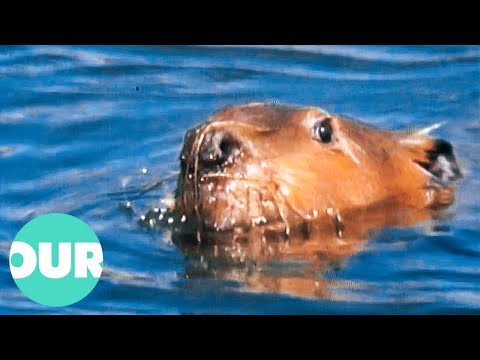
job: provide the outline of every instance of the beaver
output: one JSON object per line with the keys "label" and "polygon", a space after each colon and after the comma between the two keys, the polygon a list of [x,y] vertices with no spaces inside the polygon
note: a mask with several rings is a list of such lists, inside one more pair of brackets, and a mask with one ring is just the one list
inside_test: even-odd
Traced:
{"label": "beaver", "polygon": [[[213,114],[205,123],[187,132],[180,156],[181,171],[178,181],[175,199],[175,211],[182,214],[199,234],[212,232],[245,231],[259,226],[284,231],[288,235],[295,227],[326,218],[338,219],[374,207],[395,205],[417,209],[445,207],[452,203],[454,198],[454,183],[462,176],[450,143],[446,140],[429,138],[428,129],[421,131],[390,132],[314,107],[298,107],[274,104],[252,103],[244,105],[226,107]],[[185,223],[183,229],[189,229]]]}
{"label": "beaver", "polygon": [[[169,212],[169,222],[172,226],[174,242],[187,254],[198,254],[200,243],[203,249],[201,258],[253,259],[256,264],[278,259],[308,259],[317,271],[342,261],[360,248],[371,230],[387,226],[408,226],[424,220],[441,217],[441,210],[452,204],[456,182],[462,175],[450,142],[430,137],[429,133],[438,125],[421,130],[387,131],[348,117],[329,113],[322,108],[260,103],[251,103],[221,108],[204,123],[186,132],[180,156],[180,173],[178,177],[174,203]],[[300,294],[325,294],[325,289],[317,279],[295,278],[270,279],[263,274],[257,273],[243,280],[252,288]],[[223,271],[221,277],[228,278],[228,274]]]}

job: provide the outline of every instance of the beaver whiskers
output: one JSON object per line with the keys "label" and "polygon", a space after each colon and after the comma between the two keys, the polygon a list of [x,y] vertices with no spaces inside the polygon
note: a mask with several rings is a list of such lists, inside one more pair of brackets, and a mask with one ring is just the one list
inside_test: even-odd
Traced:
{"label": "beaver whiskers", "polygon": [[[194,211],[196,215],[197,223],[197,241],[201,243],[201,230],[202,223],[199,207],[200,203],[199,198],[199,184],[198,180],[199,154],[205,138],[205,134],[214,129],[229,128],[227,127],[234,125],[239,125],[235,122],[225,122],[212,122],[202,125],[201,128],[195,130],[197,135],[192,146],[193,150],[186,162],[186,167],[183,182],[187,183],[191,175],[193,179],[193,191],[194,195],[193,202]],[[270,131],[270,129],[252,125],[250,124],[242,124],[242,126],[260,133]],[[187,202],[185,189],[182,188],[182,200],[184,209],[187,209]],[[193,175],[189,172],[193,161]],[[201,177],[206,177],[206,174]]]}
{"label": "beaver whiskers", "polygon": [[[193,175],[192,179],[193,181],[194,199],[195,203],[194,210],[197,222],[196,225],[197,242],[201,242],[201,234],[204,229],[204,224],[201,217],[199,204],[200,206],[199,190],[200,184],[210,180],[230,180],[242,182],[249,192],[252,187],[258,189],[263,188],[267,190],[278,210],[278,214],[284,226],[285,235],[289,236],[292,226],[288,219],[287,212],[291,211],[306,224],[316,220],[323,214],[331,218],[336,230],[335,230],[337,237],[342,237],[343,231],[343,226],[339,210],[332,207],[325,208],[323,212],[315,209],[310,212],[302,210],[294,206],[289,200],[285,193],[286,186],[278,182],[271,178],[257,178],[238,173],[234,174],[222,173],[213,173],[201,175],[200,177]],[[264,225],[276,219],[269,219],[263,214],[251,218],[251,228],[255,227],[259,225]],[[230,222],[235,223],[235,218],[232,218]],[[269,229],[278,228],[270,225]],[[185,192],[182,197],[186,199]]]}

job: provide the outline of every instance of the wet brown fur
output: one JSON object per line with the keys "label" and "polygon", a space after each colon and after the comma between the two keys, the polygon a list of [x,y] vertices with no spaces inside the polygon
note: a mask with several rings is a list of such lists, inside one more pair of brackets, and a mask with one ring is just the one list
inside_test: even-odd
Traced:
{"label": "wet brown fur", "polygon": [[[387,226],[407,226],[439,216],[438,209],[450,205],[454,199],[454,183],[438,184],[421,165],[432,161],[428,154],[435,148],[436,140],[418,131],[394,132],[383,130],[311,107],[306,108],[264,104],[250,104],[225,108],[212,115],[207,122],[187,133],[181,157],[185,169],[178,181],[178,189],[173,212],[187,220],[174,226],[177,242],[186,253],[198,251],[198,243],[203,242],[213,249],[214,257],[222,256],[254,259],[260,264],[275,258],[307,258],[315,269],[333,261],[341,261],[360,249],[370,230]],[[240,155],[221,171],[202,174],[199,163],[199,154],[203,146],[207,145],[209,135],[218,131],[229,132],[240,145]],[[317,279],[293,278],[270,278],[260,273],[242,279],[252,288],[314,296],[327,294],[326,285]],[[325,144],[312,138],[312,127],[314,123],[330,117],[334,129],[332,143]]]}

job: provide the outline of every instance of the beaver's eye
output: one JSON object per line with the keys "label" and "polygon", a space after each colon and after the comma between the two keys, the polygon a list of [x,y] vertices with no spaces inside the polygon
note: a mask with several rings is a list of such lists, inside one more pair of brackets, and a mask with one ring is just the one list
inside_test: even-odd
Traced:
{"label": "beaver's eye", "polygon": [[316,123],[313,128],[313,134],[316,140],[320,141],[324,143],[328,143],[331,142],[333,130],[331,123],[331,118],[328,118]]}

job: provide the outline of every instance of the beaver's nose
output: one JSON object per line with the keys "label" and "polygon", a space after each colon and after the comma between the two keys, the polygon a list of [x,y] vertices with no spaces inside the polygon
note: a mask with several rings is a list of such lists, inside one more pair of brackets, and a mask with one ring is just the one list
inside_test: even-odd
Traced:
{"label": "beaver's nose", "polygon": [[221,167],[225,167],[233,165],[236,159],[240,154],[241,145],[239,139],[232,133],[224,130],[220,131],[215,130],[206,134],[201,145],[198,156],[200,170],[204,171],[217,170]]}

